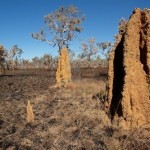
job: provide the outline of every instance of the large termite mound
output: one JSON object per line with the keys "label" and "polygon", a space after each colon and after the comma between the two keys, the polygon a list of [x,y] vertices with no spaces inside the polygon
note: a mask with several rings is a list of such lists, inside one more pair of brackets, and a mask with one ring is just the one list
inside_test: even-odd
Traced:
{"label": "large termite mound", "polygon": [[68,52],[67,48],[62,48],[60,52],[60,55],[58,61],[56,75],[56,83],[58,87],[65,86],[71,81],[71,68],[69,59]]}
{"label": "large termite mound", "polygon": [[150,74],[149,72],[150,68],[150,12],[147,8],[143,11],[137,8],[136,8],[130,18],[126,26],[125,32],[119,35],[116,43],[110,55],[109,65],[108,78],[108,110],[110,114],[112,121],[120,125],[124,128],[128,129],[138,127],[150,123],[150,86],[149,88]]}

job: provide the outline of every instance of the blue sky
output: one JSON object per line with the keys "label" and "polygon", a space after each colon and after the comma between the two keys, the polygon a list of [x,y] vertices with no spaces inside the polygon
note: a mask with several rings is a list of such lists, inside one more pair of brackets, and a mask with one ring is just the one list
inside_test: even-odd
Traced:
{"label": "blue sky", "polygon": [[9,50],[13,45],[17,44],[24,52],[22,57],[26,59],[30,59],[36,56],[40,56],[46,53],[49,53],[55,56],[57,55],[57,46],[55,49],[46,43],[33,39],[31,36],[32,33],[40,31],[40,30],[44,25],[43,17],[49,13],[50,13],[57,9],[61,6],[68,6],[72,4],[78,8],[86,17],[86,19],[83,24],[84,29],[82,33],[77,34],[77,38],[72,41],[70,48],[75,51],[77,55],[80,51],[80,43],[90,37],[94,37],[97,42],[109,41],[113,41],[114,37],[117,31],[118,22],[122,16],[127,19],[129,18],[134,8],[150,8],[150,0],[0,0],[0,44],[3,44]]}

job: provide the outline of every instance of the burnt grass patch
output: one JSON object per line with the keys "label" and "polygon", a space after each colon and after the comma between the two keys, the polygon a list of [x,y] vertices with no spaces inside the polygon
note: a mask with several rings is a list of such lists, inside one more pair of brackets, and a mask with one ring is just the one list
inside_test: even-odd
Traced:
{"label": "burnt grass patch", "polygon": [[[105,83],[101,77],[90,75],[87,77],[82,78],[73,73],[73,83],[65,89],[61,88],[53,88],[55,81],[54,74],[55,76],[55,71],[37,70],[17,70],[14,72],[6,72],[5,76],[0,77],[0,86],[1,84],[0,93],[0,149],[5,150],[43,150],[47,149],[54,150],[82,150],[103,150],[126,149],[125,144],[129,148],[140,149],[140,147],[144,149],[148,148],[150,139],[149,141],[148,127],[144,130],[134,131],[129,133],[111,125],[111,122],[104,111],[100,107],[100,99],[94,100],[93,101],[92,96],[105,89]],[[33,111],[35,116],[35,120],[34,124],[28,124],[26,120],[26,106],[29,99],[33,107]],[[136,144],[139,139],[140,143]]]}

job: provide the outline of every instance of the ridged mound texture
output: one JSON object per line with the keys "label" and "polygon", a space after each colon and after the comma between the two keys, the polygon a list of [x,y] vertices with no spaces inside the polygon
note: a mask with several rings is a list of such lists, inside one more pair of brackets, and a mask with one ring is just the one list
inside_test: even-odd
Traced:
{"label": "ridged mound texture", "polygon": [[108,79],[108,110],[112,120],[112,122],[116,123],[123,127],[123,128],[128,129],[139,127],[146,124],[150,124],[150,86],[149,82],[150,78],[150,72],[149,74],[150,68],[150,13],[147,9],[143,10],[143,11],[137,8],[135,8],[128,22],[124,33],[118,36],[116,43],[114,48],[110,54],[109,64]]}

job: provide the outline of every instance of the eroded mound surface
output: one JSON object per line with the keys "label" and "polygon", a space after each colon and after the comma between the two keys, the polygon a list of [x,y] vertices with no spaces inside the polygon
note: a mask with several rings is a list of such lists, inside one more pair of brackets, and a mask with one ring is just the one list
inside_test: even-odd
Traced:
{"label": "eroded mound surface", "polygon": [[138,127],[150,123],[150,97],[149,93],[150,87],[149,88],[150,72],[149,74],[150,66],[150,14],[148,10],[143,11],[139,9],[135,9],[128,22],[126,28],[125,32],[121,35],[119,35],[114,49],[111,53],[109,63],[109,90],[108,95],[109,111],[114,122],[118,123],[125,128],[129,128]]}
{"label": "eroded mound surface", "polygon": [[65,86],[71,81],[71,68],[69,59],[68,52],[67,48],[62,48],[60,54],[58,61],[56,75],[56,83],[58,87]]}

